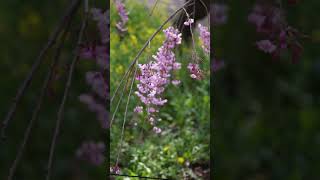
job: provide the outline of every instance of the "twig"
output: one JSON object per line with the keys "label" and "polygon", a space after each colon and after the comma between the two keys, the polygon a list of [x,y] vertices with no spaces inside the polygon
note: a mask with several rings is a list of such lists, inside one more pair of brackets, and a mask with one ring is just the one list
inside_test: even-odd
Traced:
{"label": "twig", "polygon": [[[176,25],[178,29],[182,30],[180,31],[183,32],[184,28],[184,21],[183,23],[184,18],[183,15],[180,15],[178,20],[177,21],[177,25]],[[185,6],[184,8],[186,8],[192,5],[195,6],[195,0],[194,0],[190,0],[190,2],[192,1],[192,3],[190,3],[191,4]],[[191,14],[193,13],[194,15],[195,13],[192,12],[192,13],[190,13]],[[182,14],[184,13],[182,12],[181,12]]]}
{"label": "twig", "polygon": [[[125,84],[123,86],[121,95],[119,100],[117,104],[114,112],[113,113],[112,118],[110,122],[110,126],[109,127],[111,128],[115,117],[116,113],[117,112],[123,97],[126,86],[126,85],[128,82],[130,78],[129,79],[130,75],[129,73],[128,76],[128,77]],[[131,67],[130,69],[132,69]]]}
{"label": "twig", "polygon": [[82,41],[84,33],[87,23],[88,14],[86,11],[85,15],[84,19],[83,19],[76,46],[75,55],[73,60],[72,61],[69,72],[67,81],[64,92],[62,101],[59,108],[58,113],[55,129],[54,134],[51,145],[50,150],[49,158],[47,166],[47,173],[46,180],[50,180],[52,169],[53,156],[55,151],[55,148],[58,137],[60,131],[60,127],[63,117],[65,104],[69,93],[70,85],[71,87],[72,78],[75,67],[76,64],[79,58],[79,51],[80,45]]}
{"label": "twig", "polygon": [[[193,51],[193,55],[195,59],[197,59],[197,55],[196,50],[194,37],[193,33],[192,28],[193,25],[191,25],[195,23],[190,24],[192,23],[189,24],[189,28],[191,35],[192,41]],[[187,17],[187,21],[190,21],[190,17],[185,8],[183,8],[184,12],[185,12]],[[194,4],[194,8],[195,10],[195,6]],[[194,17],[193,18],[194,20]]]}
{"label": "twig", "polygon": [[136,66],[133,77],[132,78],[129,92],[126,105],[125,109],[124,120],[123,122],[121,134],[120,145],[118,149],[117,159],[116,162],[116,167],[118,164],[118,162],[120,154],[122,147],[123,142],[123,138],[125,126],[127,116],[129,101],[130,103],[130,98],[132,91],[135,78],[137,72],[138,66]]}
{"label": "twig", "polygon": [[157,5],[159,0],[155,0],[157,1],[155,2],[151,11],[149,14],[149,16],[152,16],[154,10]]}
{"label": "twig", "polygon": [[15,159],[10,169],[9,173],[8,180],[12,180],[16,171],[17,166],[20,161],[26,145],[29,139],[34,122],[38,119],[38,116],[45,96],[48,88],[49,83],[52,77],[54,71],[54,67],[56,66],[59,61],[60,56],[63,45],[65,40],[72,21],[72,18],[70,18],[63,34],[60,42],[56,49],[56,52],[51,65],[50,66],[49,71],[43,84],[43,86],[39,97],[38,98],[37,104],[33,112],[32,118],[29,122],[24,134],[23,140],[18,151]]}
{"label": "twig", "polygon": [[55,43],[60,33],[63,29],[65,25],[69,20],[75,13],[80,4],[80,0],[74,0],[69,7],[59,23],[58,24],[50,37],[47,43],[43,48],[40,53],[38,57],[32,66],[32,67],[29,73],[19,89],[17,93],[15,98],[13,100],[12,104],[6,117],[1,126],[1,139],[3,140],[6,138],[5,131],[7,127],[9,122],[13,117],[16,111],[18,103],[19,103],[26,90],[34,76],[35,71],[36,71],[44,59],[44,57],[46,54],[49,48],[51,48]]}
{"label": "twig", "polygon": [[209,31],[210,29],[210,13],[205,3],[201,0],[199,0],[203,6],[206,10],[206,12],[208,17],[208,21]]}

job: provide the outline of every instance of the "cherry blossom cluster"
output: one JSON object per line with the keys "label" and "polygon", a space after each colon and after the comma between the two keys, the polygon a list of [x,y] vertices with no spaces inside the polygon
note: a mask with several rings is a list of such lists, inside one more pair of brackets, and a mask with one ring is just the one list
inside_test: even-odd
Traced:
{"label": "cherry blossom cluster", "polygon": [[104,69],[108,68],[108,61],[105,60],[109,58],[109,55],[107,46],[103,45],[92,44],[88,44],[86,45],[82,45],[82,49],[81,47],[80,52],[82,58],[87,59],[94,60],[100,67],[100,68]]}
{"label": "cherry blossom cluster", "polygon": [[128,14],[125,8],[125,6],[122,2],[118,1],[116,2],[116,6],[119,16],[120,16],[120,20],[116,25],[116,27],[120,33],[123,33],[127,31],[127,28],[125,26],[128,20]]}
{"label": "cherry blossom cluster", "polygon": [[210,32],[208,31],[208,27],[204,26],[200,24],[198,24],[198,26],[200,34],[199,38],[202,44],[202,46],[203,50],[207,53],[210,53]]}
{"label": "cherry blossom cluster", "polygon": [[185,22],[184,21],[184,25],[189,26],[190,26],[194,23],[194,19],[190,18]]}
{"label": "cherry blossom cluster", "polygon": [[[283,9],[273,4],[266,2],[258,2],[254,7],[248,17],[248,21],[254,25],[255,25],[257,33],[265,39],[256,41],[256,45],[258,49],[266,53],[271,54],[274,59],[278,59],[280,57],[281,53],[286,51],[290,51],[291,53],[292,62],[296,62],[300,59],[302,52],[303,48],[302,47],[297,40],[299,36],[303,36],[296,30],[288,25],[284,15]],[[289,1],[288,1],[288,3],[294,3]]]}
{"label": "cherry blossom cluster", "polygon": [[88,85],[90,85],[95,93],[101,97],[99,98],[106,99],[108,95],[108,86],[106,81],[102,73],[100,72],[94,72],[90,71],[86,73],[86,80]]}
{"label": "cherry blossom cluster", "polygon": [[110,169],[110,173],[120,174],[120,170],[119,166],[111,166]]}
{"label": "cherry blossom cluster", "polygon": [[[109,97],[108,90],[108,82],[107,78],[106,73],[109,67],[109,50],[108,43],[110,39],[109,36],[109,10],[103,11],[99,9],[93,8],[91,11],[92,18],[97,24],[97,28],[100,33],[100,42],[83,44],[80,47],[79,56],[83,59],[87,59],[95,62],[98,66],[100,68],[95,71],[90,71],[86,73],[86,83],[92,88],[90,93],[81,94],[79,97],[80,102],[84,103],[88,108],[92,112],[96,114],[97,119],[100,123],[103,129],[109,128],[109,120],[108,116],[109,114],[106,108],[106,101]],[[99,165],[103,163],[105,158],[104,159],[103,153],[106,146],[102,143],[95,143],[92,141],[84,142],[81,147],[77,150],[76,154],[79,159],[85,160],[89,162],[94,165]]]}
{"label": "cherry blossom cluster", "polygon": [[98,142],[96,143],[92,141],[87,141],[89,142],[84,142],[78,150],[77,149],[76,156],[80,159],[85,160],[89,162],[94,165],[99,165],[103,163],[105,159],[104,154],[103,156],[105,149],[105,144],[101,142]]}
{"label": "cherry blossom cluster", "polygon": [[188,67],[187,67],[190,73],[190,76],[191,78],[199,80],[202,79],[202,71],[199,66],[199,64],[191,63],[189,63]]}
{"label": "cherry blossom cluster", "polygon": [[[202,46],[201,46],[205,53],[210,53],[210,33],[208,30],[208,28],[200,24],[198,24],[199,31],[200,35],[199,38],[201,42]],[[199,65],[197,61],[196,63],[189,63],[187,67],[190,73],[190,76],[191,78],[199,80],[202,79],[203,75],[202,70],[201,70]],[[193,19],[188,19],[184,24],[184,25],[189,26],[193,23]]]}
{"label": "cherry blossom cluster", "polygon": [[92,112],[96,113],[96,116],[101,125],[101,127],[105,129],[108,128],[108,112],[104,109],[106,109],[105,105],[102,104],[97,102],[92,95],[88,94],[81,94],[79,98],[81,102],[87,105],[88,109]]}
{"label": "cherry blossom cluster", "polygon": [[[211,24],[209,25],[214,28],[222,25],[227,23],[228,17],[228,11],[229,9],[227,5],[226,4],[218,3],[212,3],[211,6],[210,10],[211,12],[211,16],[210,21],[211,19]],[[216,58],[216,54],[212,53],[211,55],[212,59],[211,68],[211,72],[216,72],[225,66],[225,65],[224,61],[219,58]]]}
{"label": "cherry blossom cluster", "polygon": [[101,123],[103,128],[108,128],[108,113],[105,107],[105,103],[108,96],[108,86],[106,78],[104,71],[108,70],[109,64],[109,49],[105,40],[109,41],[108,31],[101,32],[105,28],[100,28],[101,23],[107,27],[109,26],[109,20],[107,19],[108,11],[104,12],[98,9],[91,9],[93,20],[97,21],[99,32],[100,30],[101,44],[90,44],[82,45],[80,52],[80,57],[84,59],[90,59],[95,62],[99,65],[100,69],[99,71],[90,71],[86,73],[86,80],[87,84],[91,87],[93,93],[83,94],[79,97],[80,101],[87,105],[89,110],[97,114],[97,118]]}
{"label": "cherry blossom cluster", "polygon": [[97,26],[100,33],[101,38],[101,42],[104,44],[108,43],[109,41],[109,11],[107,10],[103,12],[101,9],[93,8],[91,10],[92,18],[97,22]]}
{"label": "cherry blossom cluster", "polygon": [[[176,80],[170,81],[172,74],[172,70],[177,70],[181,68],[181,63],[176,62],[175,54],[174,54],[173,50],[177,45],[181,44],[181,34],[176,28],[170,27],[163,31],[166,37],[166,39],[163,44],[158,50],[157,54],[153,56],[153,60],[145,64],[138,64],[138,65],[140,71],[136,78],[136,80],[140,82],[136,85],[138,90],[134,93],[140,98],[141,102],[145,105],[146,109],[145,110],[148,115],[150,124],[154,126],[153,129],[156,133],[160,133],[161,129],[155,126],[155,114],[158,110],[159,106],[163,106],[168,100],[161,97],[164,91],[166,86],[171,83],[175,85],[179,84],[180,81]],[[135,112],[140,113],[144,111],[142,106],[138,106],[135,108]]]}

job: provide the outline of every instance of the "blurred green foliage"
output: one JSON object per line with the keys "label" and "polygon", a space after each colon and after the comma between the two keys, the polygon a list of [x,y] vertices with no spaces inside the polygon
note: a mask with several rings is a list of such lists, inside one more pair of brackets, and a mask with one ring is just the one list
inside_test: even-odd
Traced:
{"label": "blurred green foliage", "polygon": [[289,24],[309,36],[309,38],[301,40],[304,50],[303,55],[299,63],[293,64],[287,55],[276,61],[272,60],[271,56],[260,51],[254,46],[255,41],[259,39],[255,32],[255,28],[246,21],[255,1],[230,1],[226,3],[229,7],[229,18],[227,24],[214,28],[213,41],[216,56],[225,60],[227,67],[213,75],[211,92],[214,116],[213,134],[214,162],[215,179],[236,180],[267,180],[271,179],[280,180],[292,180],[319,179],[320,159],[319,153],[320,149],[319,139],[320,119],[320,85],[320,57],[319,53],[320,47],[319,34],[320,26],[318,22],[320,17],[319,10],[320,2],[316,0],[301,1],[295,6],[287,6],[285,0],[283,3]]}
{"label": "blurred green foliage", "polygon": [[[115,164],[118,151],[120,154],[119,165],[121,169],[121,174],[135,175],[176,179],[183,179],[184,175],[198,179],[200,178],[194,172],[195,167],[199,166],[208,169],[209,163],[209,105],[210,101],[209,90],[209,60],[208,56],[204,55],[197,40],[197,52],[204,61],[203,66],[207,77],[201,81],[196,81],[191,79],[186,67],[191,57],[191,46],[184,42],[176,51],[176,55],[177,61],[182,62],[182,69],[173,75],[177,78],[181,80],[181,84],[176,87],[172,85],[168,86],[164,96],[168,99],[168,103],[160,109],[159,118],[163,119],[158,123],[163,132],[159,135],[155,134],[146,119],[146,115],[138,115],[133,112],[134,107],[141,104],[139,99],[134,94],[130,99],[127,122],[125,127],[124,136],[124,142],[121,149],[118,147],[121,135],[121,129],[123,121],[125,109],[125,103],[122,103],[116,116],[111,131],[111,139],[110,166]],[[129,20],[127,26],[128,32],[121,38],[115,26],[119,18],[114,4],[111,4],[111,35],[110,47],[111,96],[114,93],[116,88],[129,65],[143,45],[156,30],[169,16],[168,12],[159,4],[152,16],[149,16],[150,9],[143,4],[132,1],[127,1],[126,7],[129,12]],[[139,59],[139,63],[146,63],[161,45],[164,40],[164,34],[160,32],[151,43]],[[117,96],[111,107],[113,113],[117,102],[120,95]],[[128,90],[122,101],[126,103]],[[171,24],[169,23],[165,28]]]}

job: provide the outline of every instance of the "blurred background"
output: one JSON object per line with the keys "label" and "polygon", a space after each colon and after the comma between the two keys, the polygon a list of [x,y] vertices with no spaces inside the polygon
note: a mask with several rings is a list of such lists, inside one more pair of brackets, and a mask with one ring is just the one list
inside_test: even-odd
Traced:
{"label": "blurred background", "polygon": [[289,1],[282,1],[282,5],[286,13],[287,23],[309,37],[300,41],[304,49],[300,60],[296,63],[292,63],[290,56],[286,54],[277,60],[273,60],[271,56],[257,49],[255,42],[261,38],[256,32],[255,27],[248,22],[248,16],[256,1],[217,1],[213,2],[226,5],[228,18],[225,24],[213,28],[212,40],[215,56],[225,62],[224,68],[212,74],[211,103],[213,107],[213,116],[214,120],[212,134],[214,140],[213,147],[214,175],[215,179],[234,180],[267,180],[271,179],[280,180],[286,179],[291,180],[319,179],[320,159],[320,75],[320,24],[318,23],[320,2],[316,0],[300,1],[295,5],[289,5]]}
{"label": "blurred background", "polygon": [[[0,52],[1,56],[0,65],[0,82],[1,86],[0,91],[0,121],[3,121],[12,103],[12,100],[22,82],[25,78],[41,49],[48,40],[50,34],[59,21],[69,5],[69,1],[57,0],[59,1],[49,1],[33,0],[29,1],[7,0],[1,0],[0,5]],[[56,148],[53,165],[53,179],[75,179],[79,180],[92,179],[104,179],[106,174],[105,170],[105,166],[97,167],[76,159],[76,151],[83,141],[91,140],[98,141],[105,141],[106,134],[101,128],[100,124],[96,119],[95,114],[90,113],[85,105],[79,102],[78,96],[82,93],[89,91],[90,87],[85,84],[85,72],[95,68],[95,63],[81,61],[76,68],[70,93],[66,106],[65,114]],[[48,91],[38,119],[35,123],[32,131],[30,140],[23,155],[22,160],[18,167],[15,179],[44,179],[46,174],[46,169],[51,141],[57,116],[58,107],[61,102],[63,89],[65,85],[67,68],[71,61],[73,56],[73,51],[80,26],[82,14],[79,10],[72,24],[63,49],[61,53],[61,58],[58,67],[55,71],[55,79],[50,83],[50,87]],[[10,167],[15,157],[23,137],[27,124],[30,120],[43,82],[54,54],[54,47],[48,54],[44,62],[40,67],[36,74],[21,103],[18,107],[17,112],[7,128],[7,141],[0,143],[0,179],[5,179],[8,175]],[[97,25],[90,23],[87,36],[87,40],[91,40],[98,39],[97,33],[92,33]],[[90,1],[90,7],[97,6],[95,7],[105,8],[108,2],[106,1]]]}

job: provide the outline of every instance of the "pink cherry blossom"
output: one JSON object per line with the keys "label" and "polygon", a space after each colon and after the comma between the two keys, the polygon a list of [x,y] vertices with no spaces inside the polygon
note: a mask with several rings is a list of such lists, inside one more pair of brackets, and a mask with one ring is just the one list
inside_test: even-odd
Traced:
{"label": "pink cherry blossom", "polygon": [[194,79],[200,80],[202,77],[202,72],[198,64],[190,63],[189,63],[188,67],[187,67],[190,73],[190,77]]}
{"label": "pink cherry blossom", "polygon": [[210,53],[210,31],[209,33],[208,28],[200,24],[198,24],[199,31],[200,33],[200,37],[199,37],[201,41],[203,50],[207,53]]}
{"label": "pink cherry blossom", "polygon": [[77,151],[76,154],[77,158],[88,161],[90,163],[97,166],[102,164],[103,163],[105,159],[104,155],[105,147],[104,143],[100,142],[97,143],[90,141],[88,142],[84,142],[81,146]]}
{"label": "pink cherry blossom", "polygon": [[266,53],[271,53],[275,51],[276,50],[276,46],[269,40],[261,40],[260,42],[259,40],[256,44],[258,48]]}
{"label": "pink cherry blossom", "polygon": [[87,94],[83,94],[79,96],[80,103],[81,102],[87,105],[89,110],[92,112],[96,113],[96,114],[98,121],[100,121],[102,128],[106,129],[107,128],[109,127],[109,119],[108,112],[106,109],[105,105],[97,102],[92,95]]}
{"label": "pink cherry blossom", "polygon": [[137,106],[136,108],[135,106],[134,112],[138,113],[142,113],[143,111],[143,107],[141,106]]}
{"label": "pink cherry blossom", "polygon": [[159,128],[155,126],[154,125],[153,130],[154,132],[158,134],[162,132],[161,128]]}
{"label": "pink cherry blossom", "polygon": [[127,29],[125,26],[129,18],[128,19],[128,14],[125,8],[125,6],[122,2],[118,1],[116,3],[117,10],[121,20],[120,21],[116,23],[116,27],[120,33],[122,33],[128,30]]}
{"label": "pink cherry blossom", "polygon": [[107,10],[104,12],[103,13],[101,9],[92,8],[91,11],[91,15],[92,13],[93,20],[97,21],[97,25],[100,33],[101,38],[101,42],[105,44],[109,41],[109,11]]}
{"label": "pink cherry blossom", "polygon": [[179,80],[173,80],[170,82],[174,85],[178,85],[182,82]]}
{"label": "pink cherry blossom", "polygon": [[139,98],[142,103],[148,108],[146,108],[149,118],[150,124],[154,124],[154,113],[158,112],[159,105],[160,107],[167,103],[167,99],[163,98],[162,95],[167,85],[171,82],[170,79],[173,70],[177,70],[181,68],[181,64],[177,62],[173,50],[177,45],[181,44],[181,33],[176,29],[169,27],[163,31],[166,38],[162,46],[159,48],[157,53],[153,56],[153,60],[145,64],[138,64],[139,73],[135,79],[140,82],[137,85],[137,90],[135,93]]}
{"label": "pink cherry blossom", "polygon": [[186,26],[189,26],[193,24],[194,23],[194,19],[188,19],[188,20],[184,22],[185,27]]}

